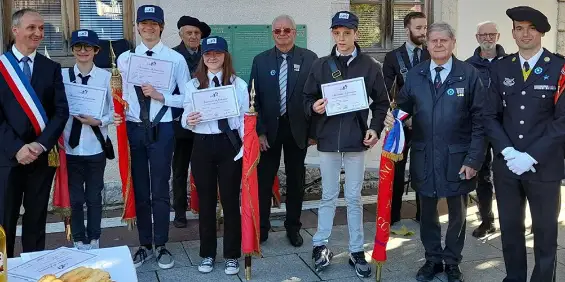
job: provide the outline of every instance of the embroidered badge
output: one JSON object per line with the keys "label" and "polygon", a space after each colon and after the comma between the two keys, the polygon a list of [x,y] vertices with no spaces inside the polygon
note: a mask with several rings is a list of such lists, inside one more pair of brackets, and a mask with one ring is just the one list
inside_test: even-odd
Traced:
{"label": "embroidered badge", "polygon": [[270,73],[271,76],[273,76],[277,73],[276,72],[275,70],[271,70]]}
{"label": "embroidered badge", "polygon": [[155,13],[155,7],[145,7],[144,10],[145,13]]}
{"label": "embroidered badge", "polygon": [[503,84],[508,87],[510,87],[514,85],[515,83],[515,79],[513,78],[505,78]]}
{"label": "embroidered badge", "polygon": [[347,13],[340,13],[339,15],[339,19],[349,19],[349,14]]}
{"label": "embroidered badge", "polygon": [[550,60],[550,58],[549,57],[545,57],[544,60],[545,62],[549,62]]}
{"label": "embroidered badge", "polygon": [[300,65],[296,64],[294,64],[294,71],[299,72],[300,70]]}
{"label": "embroidered badge", "polygon": [[79,36],[77,37],[88,37],[88,31],[79,31],[77,35]]}
{"label": "embroidered badge", "polygon": [[538,75],[542,73],[543,69],[540,67],[538,67],[534,69],[534,73]]}
{"label": "embroidered badge", "polygon": [[553,91],[557,89],[556,86],[552,85],[534,85],[534,90],[548,90]]}
{"label": "embroidered badge", "polygon": [[207,44],[215,44],[217,43],[217,39],[215,38],[208,38],[207,40]]}
{"label": "embroidered badge", "polygon": [[545,80],[549,80],[550,76],[548,75],[546,75],[542,78]]}
{"label": "embroidered badge", "polygon": [[463,97],[464,95],[464,90],[466,89],[462,88],[456,88],[457,96],[459,97]]}
{"label": "embroidered badge", "polygon": [[453,89],[448,89],[447,92],[448,95],[451,96],[455,94],[455,90]]}
{"label": "embroidered badge", "polygon": [[512,60],[512,62],[515,62],[516,61],[516,57],[513,57]]}

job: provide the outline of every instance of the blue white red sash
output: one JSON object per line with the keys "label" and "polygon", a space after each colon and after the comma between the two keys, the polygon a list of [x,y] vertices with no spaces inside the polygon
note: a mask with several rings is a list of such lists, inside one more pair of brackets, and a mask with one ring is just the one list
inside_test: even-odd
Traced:
{"label": "blue white red sash", "polygon": [[28,79],[20,68],[17,60],[11,52],[7,52],[0,56],[0,72],[18,102],[31,122],[36,134],[39,135],[44,129],[48,121],[46,113]]}

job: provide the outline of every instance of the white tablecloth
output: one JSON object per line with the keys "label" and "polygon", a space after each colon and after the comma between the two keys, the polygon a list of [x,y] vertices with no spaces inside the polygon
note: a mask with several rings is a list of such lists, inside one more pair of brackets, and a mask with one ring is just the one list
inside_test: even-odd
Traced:
{"label": "white tablecloth", "polygon": [[[112,281],[121,282],[137,282],[137,274],[131,258],[131,254],[127,246],[119,246],[121,247],[104,248],[86,251],[86,252],[98,255],[94,258],[77,265],[75,268],[81,266],[103,269],[110,273]],[[42,252],[22,253],[21,257],[8,259],[8,274],[10,269],[39,256],[51,252],[49,251],[40,251]],[[11,278],[9,282],[13,282]]]}

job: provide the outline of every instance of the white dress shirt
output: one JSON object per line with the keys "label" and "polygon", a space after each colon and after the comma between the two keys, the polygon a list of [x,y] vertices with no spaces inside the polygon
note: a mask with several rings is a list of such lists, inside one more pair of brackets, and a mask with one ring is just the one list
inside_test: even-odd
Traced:
{"label": "white dress shirt", "polygon": [[[451,71],[453,62],[453,58],[451,57],[445,64],[441,65],[444,69],[440,72],[440,77],[443,84]],[[431,80],[433,83],[436,75],[435,67],[440,66],[434,62],[435,61],[431,60],[430,67]]]}
{"label": "white dress shirt", "polygon": [[[11,50],[15,57],[18,61],[18,63],[22,71],[23,71],[24,62],[21,61],[21,59],[25,56],[14,46],[16,45],[13,45]],[[30,67],[31,74],[33,75],[33,66],[35,61],[35,57],[37,53],[36,49],[35,51],[26,57],[29,57],[31,59],[27,62]]]}
{"label": "white dress shirt", "polygon": [[[82,126],[79,143],[73,150],[68,143],[70,136],[74,117],[70,116],[65,126],[63,133],[65,149],[66,153],[70,155],[85,156],[95,155],[104,151],[99,141],[93,131],[90,125],[83,124]],[[87,82],[87,85],[91,86],[107,88],[107,95],[100,126],[101,132],[105,139],[108,134],[108,125],[113,123],[113,115],[114,111],[112,93],[110,83],[111,73],[103,69],[93,66],[91,72],[82,76],[91,75]],[[75,81],[70,81],[68,67],[62,70],[63,83],[75,83]],[[75,63],[74,72],[77,84],[82,84],[82,80],[78,75],[81,73]]]}
{"label": "white dress shirt", "polygon": [[[188,125],[187,120],[189,114],[195,111],[192,100],[192,93],[198,90],[200,83],[196,78],[189,81],[186,86],[186,93],[183,105],[184,110],[181,121],[183,127],[199,134],[218,134],[222,133],[218,126],[218,121],[213,121],[203,122],[193,126]],[[233,85],[234,85],[240,110],[240,116],[227,119],[231,130],[238,130],[241,139],[243,139],[244,133],[244,115],[249,109],[249,96],[247,83],[242,79],[234,75],[231,79]],[[218,79],[222,84],[222,72],[214,74],[208,71],[209,84],[208,88],[213,87],[213,79],[215,75]],[[239,159],[242,155],[242,148],[234,160]]]}
{"label": "white dress shirt", "polygon": [[[171,78],[170,88],[166,91],[156,90],[164,96],[164,104],[156,100],[152,99],[150,105],[149,121],[153,121],[158,113],[164,105],[171,107],[182,108],[185,92],[185,87],[190,77],[187,64],[185,59],[181,54],[166,46],[161,41],[156,45],[151,50],[142,43],[135,48],[135,55],[146,56],[146,51],[150,50],[153,51],[152,58],[170,61],[174,64],[173,74]],[[127,72],[129,63],[129,59],[132,53],[127,51],[118,56],[117,65],[123,78],[123,98],[129,104],[129,108],[126,114],[126,121],[141,122],[140,115],[140,107],[136,92],[133,84],[127,84]],[[169,122],[173,121],[171,109],[169,108],[161,120],[161,122]],[[180,95],[171,95],[178,84]]]}
{"label": "white dress shirt", "polygon": [[530,59],[526,60],[527,59],[523,58],[521,54],[519,54],[520,64],[521,64],[521,68],[524,69],[524,63],[527,61],[531,70],[533,69],[542,55],[545,49],[541,48],[540,49],[534,56],[533,55]]}

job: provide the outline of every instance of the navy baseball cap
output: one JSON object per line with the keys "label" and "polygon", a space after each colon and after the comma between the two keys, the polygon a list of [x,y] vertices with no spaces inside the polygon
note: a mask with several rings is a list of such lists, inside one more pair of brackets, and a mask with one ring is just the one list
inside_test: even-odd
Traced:
{"label": "navy baseball cap", "polygon": [[138,8],[137,13],[137,17],[136,22],[138,23],[147,20],[151,20],[156,22],[160,24],[164,24],[164,14],[163,10],[159,6],[153,5],[143,5]]}
{"label": "navy baseball cap", "polygon": [[202,54],[207,53],[205,52],[213,51],[228,52],[228,45],[225,39],[221,37],[217,36],[211,36],[202,40],[201,50]]}
{"label": "navy baseball cap", "polygon": [[97,33],[91,30],[85,29],[80,29],[72,32],[71,41],[71,46],[73,46],[80,43],[89,45],[99,47],[99,39]]}
{"label": "navy baseball cap", "polygon": [[359,21],[358,17],[354,14],[348,11],[340,11],[335,14],[332,19],[331,28],[342,26],[348,28],[352,29],[356,29],[358,27]]}

